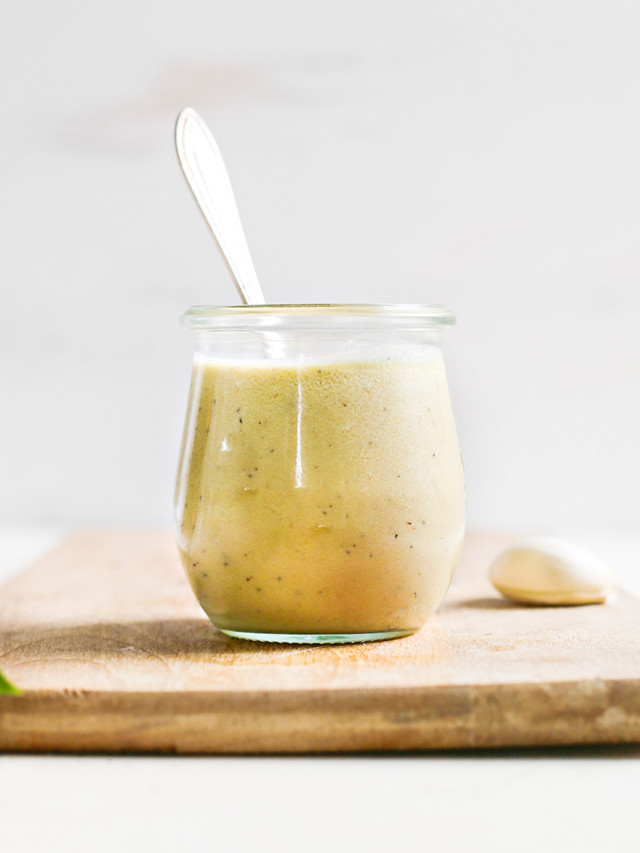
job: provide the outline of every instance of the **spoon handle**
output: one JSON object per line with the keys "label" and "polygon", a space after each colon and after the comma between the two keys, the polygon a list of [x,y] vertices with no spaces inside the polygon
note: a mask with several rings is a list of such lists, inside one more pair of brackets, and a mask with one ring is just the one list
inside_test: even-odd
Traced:
{"label": "spoon handle", "polygon": [[195,110],[186,107],[178,116],[175,128],[175,143],[180,165],[191,190],[220,249],[227,265],[245,304],[266,304],[250,254],[242,226],[229,177],[217,145],[206,124]]}

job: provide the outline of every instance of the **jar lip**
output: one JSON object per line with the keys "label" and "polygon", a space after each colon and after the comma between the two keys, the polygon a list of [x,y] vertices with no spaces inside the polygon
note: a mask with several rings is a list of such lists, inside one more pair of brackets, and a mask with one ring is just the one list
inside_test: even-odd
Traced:
{"label": "jar lip", "polygon": [[455,325],[455,314],[444,306],[437,304],[391,304],[335,303],[324,304],[280,304],[220,306],[198,305],[190,307],[180,318],[183,326],[194,329],[205,329],[245,320],[251,325],[287,321],[307,321],[331,319],[346,321],[374,321],[383,319],[416,322],[421,326],[439,327]]}

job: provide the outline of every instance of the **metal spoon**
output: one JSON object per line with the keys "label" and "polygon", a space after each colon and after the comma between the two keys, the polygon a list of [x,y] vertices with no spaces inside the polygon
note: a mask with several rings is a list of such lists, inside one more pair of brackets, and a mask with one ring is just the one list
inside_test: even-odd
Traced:
{"label": "metal spoon", "polygon": [[196,111],[185,107],[178,116],[175,127],[175,141],[177,154],[182,170],[199,207],[214,237],[245,304],[266,304],[249,251],[228,174],[218,147],[208,127]]}

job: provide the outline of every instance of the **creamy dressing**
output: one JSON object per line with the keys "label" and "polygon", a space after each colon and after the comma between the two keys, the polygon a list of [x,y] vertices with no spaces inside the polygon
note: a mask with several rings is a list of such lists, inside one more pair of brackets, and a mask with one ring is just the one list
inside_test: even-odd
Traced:
{"label": "creamy dressing", "polygon": [[422,358],[292,364],[227,362],[203,359],[195,361],[176,495],[178,543],[183,564],[199,603],[216,626],[228,630],[265,633],[353,633],[416,630],[439,605],[451,580],[462,544],[464,520],[464,478],[442,356],[431,351]]}

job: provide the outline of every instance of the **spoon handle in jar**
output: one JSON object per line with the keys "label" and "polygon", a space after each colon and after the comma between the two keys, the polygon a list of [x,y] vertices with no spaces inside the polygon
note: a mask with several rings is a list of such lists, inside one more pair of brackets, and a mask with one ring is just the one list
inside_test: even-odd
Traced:
{"label": "spoon handle in jar", "polygon": [[179,161],[188,184],[222,253],[224,259],[245,304],[266,304],[252,260],[242,226],[230,180],[220,151],[208,127],[196,111],[185,107],[178,116],[175,128],[175,143]]}

